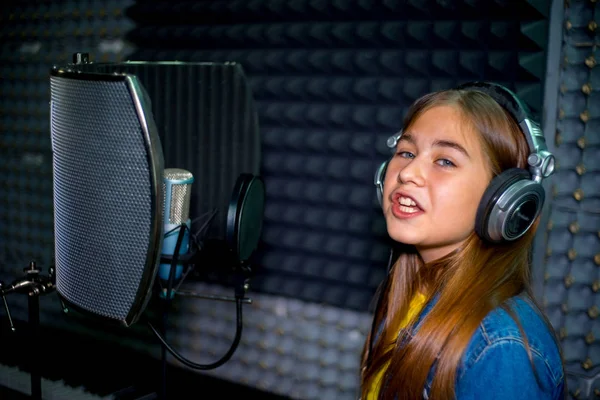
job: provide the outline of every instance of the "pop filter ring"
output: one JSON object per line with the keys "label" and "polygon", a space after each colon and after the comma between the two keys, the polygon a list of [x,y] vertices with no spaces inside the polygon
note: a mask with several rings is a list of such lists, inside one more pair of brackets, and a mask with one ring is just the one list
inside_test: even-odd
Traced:
{"label": "pop filter ring", "polygon": [[[246,263],[257,248],[262,228],[262,220],[264,212],[264,205],[265,189],[263,180],[259,177],[248,173],[242,173],[239,176],[232,192],[232,197],[228,207],[226,233],[226,241],[230,249],[242,266]],[[254,210],[248,210],[248,205],[258,205],[260,216],[260,220],[254,232],[247,232],[248,230],[243,224],[244,217]],[[250,251],[241,245],[251,242]],[[249,234],[256,234],[252,239],[247,239]]]}

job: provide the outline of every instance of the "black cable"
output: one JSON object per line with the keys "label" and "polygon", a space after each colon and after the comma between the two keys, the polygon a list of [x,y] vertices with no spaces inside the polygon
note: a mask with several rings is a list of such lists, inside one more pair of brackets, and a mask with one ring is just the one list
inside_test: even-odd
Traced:
{"label": "black cable", "polygon": [[[195,234],[190,229],[185,223],[175,227],[170,230],[163,235],[166,236],[178,229],[188,230],[190,234],[190,246],[193,250],[191,251],[194,253],[200,252],[203,246],[200,241],[200,244],[198,238],[200,234],[204,235],[214,218],[217,213],[218,209],[214,209],[210,212],[208,212],[197,218],[192,221],[191,224],[192,225],[197,221],[203,218],[207,215],[210,214],[208,218],[198,230]],[[188,264],[188,268],[184,272],[176,287],[172,291],[176,292],[183,283],[188,274],[193,270],[192,266]],[[162,285],[159,280],[159,286],[162,291]]]}
{"label": "black cable", "polygon": [[184,223],[180,225],[180,229],[175,247],[173,256],[171,262],[171,266],[169,274],[167,289],[167,293],[166,294],[165,299],[170,300],[171,298],[171,293],[175,277],[175,273],[177,265],[179,254],[183,240],[187,227],[188,226]]}
{"label": "black cable", "polygon": [[[163,336],[166,336],[166,327],[167,305],[170,303],[163,303],[161,326],[162,335],[148,320],[147,324],[162,344],[161,351],[163,380],[162,399],[166,398],[165,388],[166,384],[166,351],[168,351],[179,361],[191,369],[208,370],[216,368],[222,365],[230,359],[235,352],[241,339],[243,327],[242,306],[243,295],[239,296],[236,291],[235,301],[236,303],[236,331],[234,339],[229,349],[223,357],[215,362],[210,364],[198,364],[186,359],[170,346]],[[171,263],[171,267],[167,287],[167,293],[165,297],[165,301],[171,302],[171,292],[175,274],[175,270],[181,245],[183,241],[185,230],[188,229],[187,224],[183,224],[166,233],[166,235],[180,228],[179,234]],[[210,223],[217,212],[213,212],[209,218],[201,228],[199,232],[206,228]],[[192,234],[192,242],[198,249],[199,247],[196,236]]]}
{"label": "black cable", "polygon": [[[186,229],[190,231],[190,241],[194,248],[194,252],[198,252],[202,249],[203,245],[198,242],[198,236],[201,232],[203,236],[204,235],[209,226],[217,212],[217,209],[213,209],[207,221],[204,222],[204,223],[195,234],[185,225]],[[193,270],[193,266],[188,266],[182,277],[174,290],[176,292],[183,283],[189,273]],[[193,225],[195,221],[196,221],[203,217],[202,216],[195,219],[190,225]],[[209,214],[205,213],[204,215]]]}
{"label": "black cable", "polygon": [[[164,234],[165,237],[176,230],[180,229],[174,252],[176,252],[177,257],[175,255],[171,257],[171,267],[167,281],[174,282],[174,276],[171,275],[175,269],[175,265],[178,259],[181,245],[183,240],[183,235],[186,229],[190,232],[190,247],[193,248],[193,253],[199,252],[202,248],[196,239],[192,234],[190,229],[184,222]],[[192,267],[188,267],[176,288],[174,290],[171,286],[171,291],[176,292],[185,277],[189,273]],[[162,284],[160,280],[158,282],[161,292],[163,289]]]}
{"label": "black cable", "polygon": [[217,361],[211,364],[198,364],[188,360],[182,356],[168,344],[165,340],[155,328],[149,320],[147,324],[160,341],[163,347],[169,351],[178,361],[190,368],[201,370],[208,370],[216,368],[222,365],[229,360],[236,350],[239,344],[241,338],[243,325],[242,316],[242,298],[236,297],[236,332],[235,337],[231,346],[225,355]]}

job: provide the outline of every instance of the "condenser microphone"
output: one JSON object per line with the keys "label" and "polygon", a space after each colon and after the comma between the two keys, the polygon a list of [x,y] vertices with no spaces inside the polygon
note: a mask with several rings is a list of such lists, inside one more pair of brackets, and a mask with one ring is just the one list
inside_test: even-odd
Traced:
{"label": "condenser microphone", "polygon": [[[191,192],[191,187],[194,180],[193,174],[184,169],[174,168],[169,168],[164,170],[163,186],[164,202],[164,212],[163,216],[164,226],[164,235],[162,249],[162,255],[167,256],[173,256],[175,252],[180,230],[184,229],[183,239],[177,256],[185,254],[189,251],[191,222],[189,215]],[[159,278],[166,281],[169,279],[171,268],[171,263],[161,263],[159,269]],[[174,280],[178,280],[181,276],[183,271],[183,263],[178,263],[175,268]]]}

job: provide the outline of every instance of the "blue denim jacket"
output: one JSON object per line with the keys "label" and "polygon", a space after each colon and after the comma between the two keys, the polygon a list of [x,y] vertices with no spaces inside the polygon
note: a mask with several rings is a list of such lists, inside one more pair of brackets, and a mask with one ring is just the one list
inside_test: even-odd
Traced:
{"label": "blue denim jacket", "polygon": [[[520,322],[527,338],[540,384],[538,384],[525,348],[523,337],[517,325],[508,313],[500,308],[495,309],[486,316],[470,340],[457,373],[455,391],[457,400],[521,400],[564,399],[565,376],[559,350],[551,333],[534,307],[525,297],[515,296],[508,303]],[[424,392],[423,399],[428,399],[435,366],[429,376]],[[431,303],[424,308],[419,318],[420,321],[432,307]]]}

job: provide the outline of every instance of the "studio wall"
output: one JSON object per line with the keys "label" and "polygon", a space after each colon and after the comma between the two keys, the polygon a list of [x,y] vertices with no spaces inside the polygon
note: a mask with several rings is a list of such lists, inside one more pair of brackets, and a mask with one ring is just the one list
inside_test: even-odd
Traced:
{"label": "studio wall", "polygon": [[[470,80],[491,80],[510,86],[542,120],[546,138],[558,161],[558,169],[548,185],[548,202],[536,241],[534,263],[535,288],[561,338],[572,398],[587,399],[598,395],[600,316],[598,268],[600,260],[599,186],[600,144],[597,59],[598,6],[595,1],[583,0],[565,2],[481,0],[425,1],[277,0],[90,2],[14,2],[2,6],[0,89],[0,280],[7,282],[18,276],[32,258],[46,270],[53,260],[52,187],[48,105],[49,69],[53,64],[69,62],[72,52],[89,51],[93,61],[234,61],[243,65],[256,103],[262,142],[261,174],[268,190],[264,226],[249,295],[255,301],[245,308],[243,339],[232,360],[217,370],[204,373],[299,399],[356,399],[359,355],[369,325],[372,298],[387,269],[389,243],[372,182],[376,167],[388,156],[385,140],[400,128],[405,109],[420,95]],[[197,361],[216,359],[228,349],[235,325],[233,304],[181,298],[175,305],[168,337],[186,356]],[[42,299],[42,323],[128,345],[141,353],[157,354],[158,344],[144,326],[126,331],[99,333],[74,316],[65,316],[53,295]],[[229,294],[229,288],[214,281],[197,281],[192,285],[204,293]],[[14,318],[27,319],[26,298],[7,297]],[[171,145],[185,141],[184,132],[172,132],[163,139]]]}

